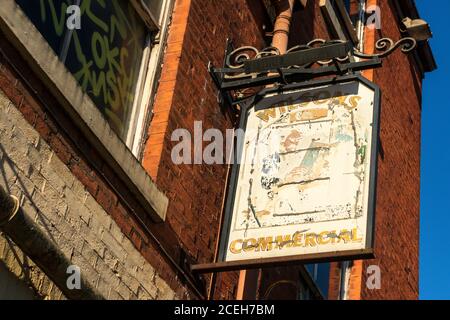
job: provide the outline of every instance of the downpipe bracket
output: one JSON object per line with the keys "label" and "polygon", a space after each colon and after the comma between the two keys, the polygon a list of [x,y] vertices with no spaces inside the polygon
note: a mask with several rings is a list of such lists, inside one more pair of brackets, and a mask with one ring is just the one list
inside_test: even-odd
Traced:
{"label": "downpipe bracket", "polygon": [[10,195],[5,191],[3,187],[0,186],[0,228],[4,226],[14,219],[18,212],[19,211],[20,203],[19,199],[15,196],[14,195]]}

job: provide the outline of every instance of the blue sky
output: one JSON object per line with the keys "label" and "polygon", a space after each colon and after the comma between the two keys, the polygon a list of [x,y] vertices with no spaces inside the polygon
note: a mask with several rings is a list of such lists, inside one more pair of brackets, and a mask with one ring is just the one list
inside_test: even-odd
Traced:
{"label": "blue sky", "polygon": [[450,91],[450,60],[448,56],[450,52],[450,31],[448,27],[450,20],[450,0],[416,0],[422,18],[430,23],[433,33],[431,44],[439,69],[426,75],[424,84],[422,121],[422,152],[421,175],[421,202],[420,259],[420,299],[450,299],[450,167],[450,135],[448,130],[450,126],[450,104],[447,96]]}

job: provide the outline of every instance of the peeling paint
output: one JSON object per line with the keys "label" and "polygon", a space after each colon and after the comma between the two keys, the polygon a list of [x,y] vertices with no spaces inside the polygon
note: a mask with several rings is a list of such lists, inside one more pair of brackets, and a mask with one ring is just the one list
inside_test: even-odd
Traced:
{"label": "peeling paint", "polygon": [[[292,236],[300,229],[312,229],[301,252],[317,252],[321,246],[316,246],[318,234],[323,244],[325,239],[354,237],[350,234],[330,232],[326,236],[322,233],[337,222],[342,225],[342,230],[352,230],[356,228],[364,237],[364,213],[367,206],[368,172],[370,166],[367,155],[371,152],[369,143],[372,131],[374,93],[358,83],[329,86],[329,99],[311,100],[292,105],[256,112],[250,111],[247,123],[247,129],[257,134],[246,134],[242,169],[237,184],[244,190],[249,190],[235,198],[229,245],[234,239],[257,238],[257,235],[275,235],[286,234],[286,230],[292,230]],[[248,258],[260,257],[246,244],[243,250]],[[278,249],[287,246],[290,242],[278,242]],[[360,243],[343,241],[347,244],[361,247]],[[342,95],[342,92],[359,92],[356,94]],[[229,259],[239,259],[230,255]],[[259,154],[261,150],[265,151],[264,155]]]}

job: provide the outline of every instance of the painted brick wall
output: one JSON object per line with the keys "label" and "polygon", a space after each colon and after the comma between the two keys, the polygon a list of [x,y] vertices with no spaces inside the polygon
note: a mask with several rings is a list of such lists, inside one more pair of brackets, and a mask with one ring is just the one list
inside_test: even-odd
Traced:
{"label": "painted brick wall", "polygon": [[43,299],[52,300],[62,300],[66,298],[59,289],[37,265],[23,253],[21,249],[12,241],[0,232],[0,299],[3,300],[17,299],[22,300]]}
{"label": "painted brick wall", "polygon": [[[32,218],[73,264],[80,267],[82,276],[106,299],[156,299],[175,298],[175,293],[159,276],[155,270],[124,235],[119,227],[97,202],[87,189],[73,174],[36,130],[25,119],[18,107],[26,108],[23,100],[20,105],[16,105],[0,90],[0,184],[13,194],[19,197],[24,214]],[[12,244],[3,234],[0,238],[0,258],[7,268],[30,285],[38,297],[57,299],[62,297],[61,293],[35,265]]]}

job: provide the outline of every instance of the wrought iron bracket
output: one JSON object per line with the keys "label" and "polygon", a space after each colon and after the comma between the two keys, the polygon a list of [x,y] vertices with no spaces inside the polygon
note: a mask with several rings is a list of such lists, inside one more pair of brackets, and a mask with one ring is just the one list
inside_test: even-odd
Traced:
{"label": "wrought iron bracket", "polygon": [[416,48],[417,42],[414,38],[406,37],[396,42],[388,38],[379,39],[375,46],[377,52],[372,54],[361,52],[349,42],[341,40],[334,40],[328,41],[321,39],[315,39],[307,44],[293,47],[282,56],[277,48],[271,47],[260,50],[250,46],[246,46],[234,49],[231,41],[227,39],[227,45],[223,66],[219,69],[209,63],[208,70],[218,90],[218,101],[223,109],[231,112],[236,115],[239,110],[237,106],[240,102],[255,94],[266,85],[283,85],[308,81],[321,77],[340,77],[353,74],[364,70],[382,67],[382,59],[388,56],[398,49],[407,54]]}

